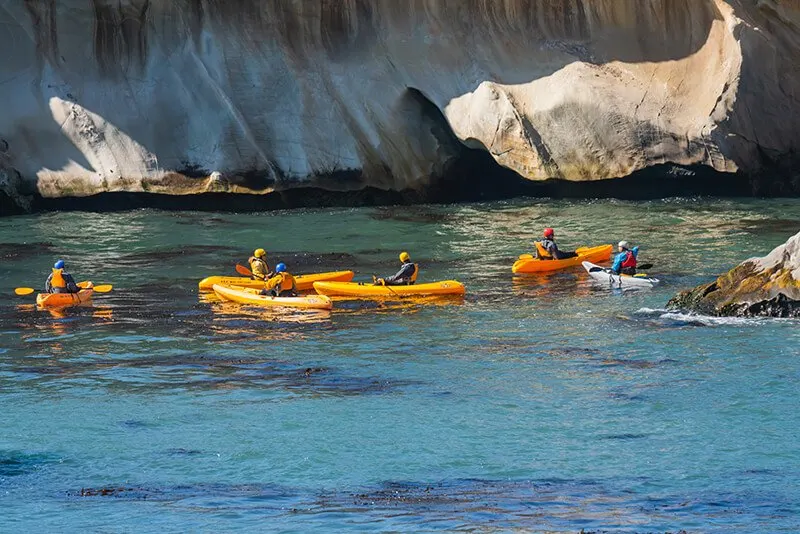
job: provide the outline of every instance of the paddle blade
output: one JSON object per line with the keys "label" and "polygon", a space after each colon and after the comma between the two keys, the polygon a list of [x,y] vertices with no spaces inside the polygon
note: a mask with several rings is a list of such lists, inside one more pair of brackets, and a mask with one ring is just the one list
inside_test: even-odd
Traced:
{"label": "paddle blade", "polygon": [[653,265],[652,263],[647,263],[645,264],[637,265],[636,269],[645,270],[650,269],[654,266]]}
{"label": "paddle blade", "polygon": [[246,267],[239,264],[237,264],[235,268],[236,272],[244,276],[248,276],[248,277],[252,276],[252,271]]}
{"label": "paddle blade", "polygon": [[28,295],[36,291],[32,288],[22,287],[18,288],[14,288],[16,289],[14,291],[16,295]]}
{"label": "paddle blade", "polygon": [[113,287],[111,284],[106,284],[102,285],[98,285],[94,286],[93,287],[94,292],[101,293],[106,293],[111,291]]}
{"label": "paddle blade", "polygon": [[533,255],[531,254],[521,254],[518,259],[521,260],[529,260],[533,259]]}
{"label": "paddle blade", "polygon": [[596,267],[591,267],[589,270],[589,272],[596,272],[607,271],[604,268],[595,266]]}

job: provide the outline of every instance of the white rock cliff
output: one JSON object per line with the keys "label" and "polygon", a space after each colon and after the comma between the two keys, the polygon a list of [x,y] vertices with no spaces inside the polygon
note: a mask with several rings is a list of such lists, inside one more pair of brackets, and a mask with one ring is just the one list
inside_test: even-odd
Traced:
{"label": "white rock cliff", "polygon": [[486,150],[501,165],[530,180],[556,179],[583,181],[622,177],[657,164],[702,165],[726,173],[756,173],[769,167],[798,163],[800,91],[800,0],[240,0],[19,0],[0,4],[2,59],[0,63],[0,190],[24,205],[28,198],[82,196],[114,191],[190,194],[205,192],[262,193],[308,185],[332,189],[355,189],[366,186],[395,190],[423,188],[466,146]]}

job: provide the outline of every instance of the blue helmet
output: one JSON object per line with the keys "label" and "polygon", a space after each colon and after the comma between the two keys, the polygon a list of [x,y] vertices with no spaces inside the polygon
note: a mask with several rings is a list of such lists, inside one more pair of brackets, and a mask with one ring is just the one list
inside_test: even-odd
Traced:
{"label": "blue helmet", "polygon": [[65,263],[64,260],[59,259],[54,265],[54,268],[58,269],[62,269],[65,267]]}
{"label": "blue helmet", "polygon": [[283,263],[279,263],[276,265],[275,272],[277,273],[281,273],[286,271],[286,265]]}

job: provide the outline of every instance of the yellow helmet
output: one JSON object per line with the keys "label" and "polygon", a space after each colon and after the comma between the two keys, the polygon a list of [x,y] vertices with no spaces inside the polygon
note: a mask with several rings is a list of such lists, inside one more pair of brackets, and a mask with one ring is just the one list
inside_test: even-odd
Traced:
{"label": "yellow helmet", "polygon": [[401,262],[405,262],[409,260],[410,259],[410,255],[406,252],[404,251],[400,253],[399,258]]}
{"label": "yellow helmet", "polygon": [[257,259],[266,255],[266,251],[264,249],[260,248],[254,251],[254,255]]}

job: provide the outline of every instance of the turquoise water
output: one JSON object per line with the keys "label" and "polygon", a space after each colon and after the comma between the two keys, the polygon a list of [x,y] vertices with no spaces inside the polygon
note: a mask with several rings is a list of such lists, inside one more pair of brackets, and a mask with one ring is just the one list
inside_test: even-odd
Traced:
{"label": "turquoise water", "polygon": [[[64,257],[76,278],[115,284],[113,293],[95,296],[94,305],[57,314],[34,309],[32,297],[9,297],[0,307],[0,531],[374,531],[478,530],[772,532],[800,530],[800,393],[800,332],[797,321],[706,318],[666,312],[663,305],[677,291],[708,280],[747,257],[764,254],[800,229],[800,200],[741,201],[684,199],[652,202],[548,202],[524,199],[485,204],[225,214],[145,210],[111,214],[48,214],[0,219],[0,269],[7,294],[16,286],[40,286],[55,258]],[[352,267],[362,279],[395,272],[397,252],[406,248],[421,265],[424,280],[456,278],[468,285],[466,299],[424,304],[343,302],[332,313],[288,315],[223,303],[197,293],[197,280],[212,274],[233,274],[232,266],[261,245],[297,273]],[[665,283],[653,291],[613,292],[588,280],[579,269],[544,277],[512,277],[509,267],[545,226],[554,226],[563,248],[626,239],[642,245],[641,257]]]}

